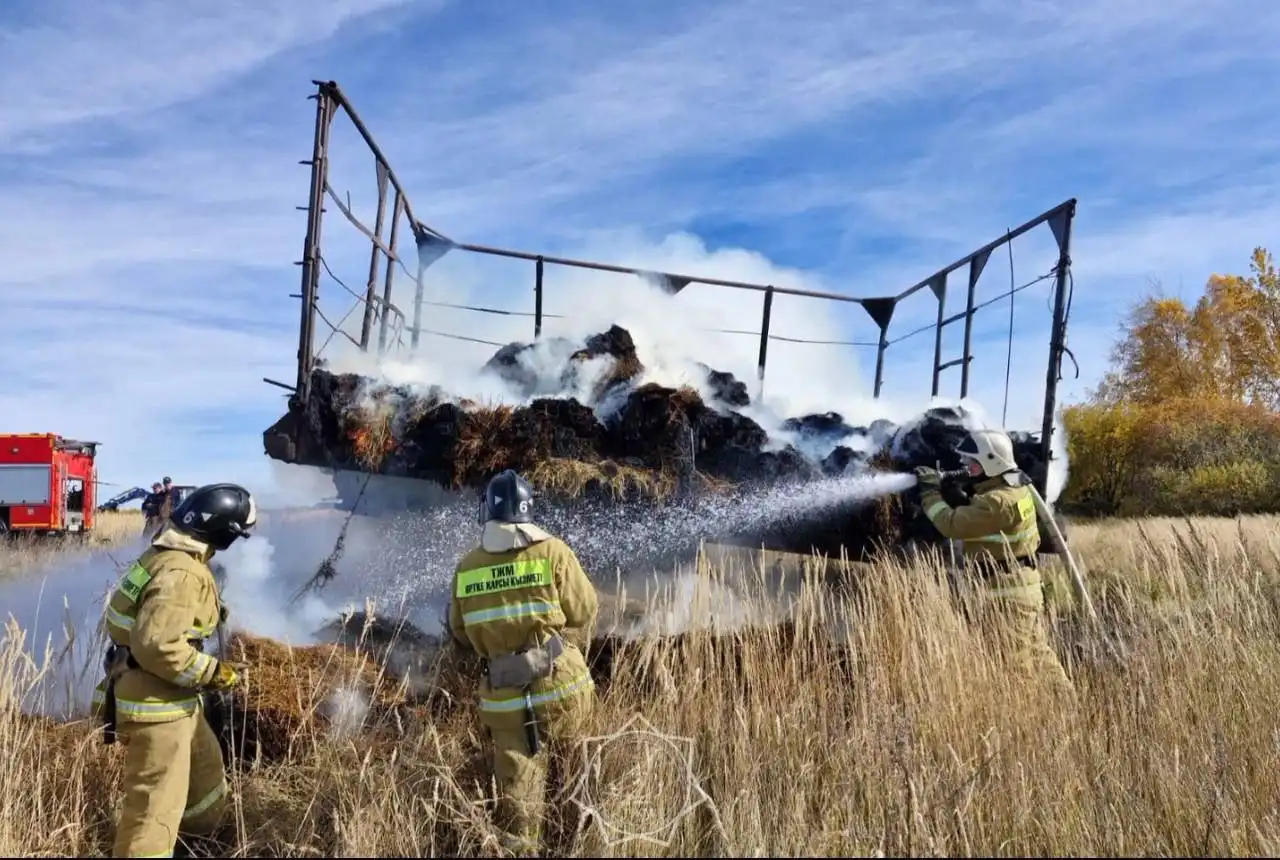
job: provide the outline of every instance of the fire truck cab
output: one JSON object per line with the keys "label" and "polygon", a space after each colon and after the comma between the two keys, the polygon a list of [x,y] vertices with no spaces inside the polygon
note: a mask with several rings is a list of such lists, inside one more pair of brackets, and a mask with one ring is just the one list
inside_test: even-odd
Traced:
{"label": "fire truck cab", "polygon": [[0,434],[0,532],[41,534],[88,533],[94,528],[97,443],[67,439],[56,434]]}

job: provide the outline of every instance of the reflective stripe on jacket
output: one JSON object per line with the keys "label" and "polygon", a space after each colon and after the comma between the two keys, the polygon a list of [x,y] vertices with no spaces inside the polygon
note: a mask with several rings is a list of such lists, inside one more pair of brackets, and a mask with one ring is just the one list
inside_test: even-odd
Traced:
{"label": "reflective stripe on jacket", "polygon": [[[206,560],[212,555],[207,546],[179,533],[167,524],[149,547],[125,573],[104,608],[105,629],[114,644],[128,649],[129,665],[120,667],[115,683],[117,719],[144,722],[165,722],[191,714],[200,709],[199,689],[211,681],[216,670],[216,659],[200,650],[204,640],[215,632],[223,611],[215,582]],[[104,678],[94,692],[94,712],[101,714],[108,679]]]}
{"label": "reflective stripe on jacket", "polygon": [[939,491],[931,490],[923,494],[922,503],[926,516],[945,538],[962,541],[966,563],[995,562],[995,567],[1003,567],[1008,563],[1033,558],[1041,545],[1035,505],[1030,488],[1009,486],[1002,478],[993,478],[978,484],[970,504],[953,508],[944,501]]}

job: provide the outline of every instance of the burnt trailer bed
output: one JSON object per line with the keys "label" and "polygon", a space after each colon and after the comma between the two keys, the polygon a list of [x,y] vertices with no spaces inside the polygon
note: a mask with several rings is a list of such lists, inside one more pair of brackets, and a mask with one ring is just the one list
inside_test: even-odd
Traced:
{"label": "burnt trailer bed", "polygon": [[[1071,232],[1077,201],[1068,199],[896,294],[863,297],[637,268],[456,241],[420,222],[403,187],[369,131],[335,82],[316,82],[316,111],[307,230],[302,260],[297,374],[293,384],[264,380],[289,391],[287,412],[263,434],[266,454],[278,460],[345,472],[401,476],[472,493],[502,467],[521,469],[555,505],[542,505],[543,517],[579,516],[572,511],[624,505],[633,518],[675,508],[712,493],[748,500],[763,488],[871,469],[901,471],[921,464],[959,467],[953,450],[971,417],[955,406],[931,409],[898,427],[882,421],[866,427],[849,426],[838,413],[795,416],[785,423],[782,445],[742,411],[752,400],[747,382],[708,366],[700,385],[676,389],[645,382],[630,331],[615,325],[576,342],[562,372],[571,377],[585,359],[607,357],[611,370],[584,401],[568,396],[538,397],[516,406],[480,407],[438,387],[413,389],[331,370],[316,348],[316,328],[329,322],[318,310],[320,280],[325,268],[320,243],[327,202],[370,240],[369,273],[359,337],[348,335],[360,350],[382,358],[401,347],[391,328],[398,324],[408,333],[410,355],[422,351],[422,335],[442,335],[423,326],[426,275],[436,260],[455,251],[530,262],[533,269],[533,342],[500,345],[484,367],[518,391],[529,382],[521,354],[550,340],[542,332],[545,267],[556,266],[643,277],[675,298],[691,283],[756,293],[762,298],[756,386],[765,380],[769,343],[782,338],[770,331],[773,300],[777,294],[860,306],[877,328],[876,357],[873,394],[881,397],[886,351],[901,339],[933,331],[932,396],[940,396],[942,372],[958,367],[960,399],[970,396],[973,318],[982,308],[1042,281],[1052,281],[1053,295],[1041,426],[1036,431],[1013,432],[1018,462],[1046,497],[1058,383],[1066,350]],[[922,517],[914,490],[876,500],[825,509],[819,517],[763,524],[706,538],[782,550],[865,556],[871,547],[936,536]],[[378,178],[377,217],[372,226],[360,222],[329,182],[330,126],[341,111],[373,154]],[[992,253],[1041,225],[1050,227],[1058,257],[1050,272],[986,302],[976,301],[976,285]],[[895,311],[905,299],[927,290],[937,299],[935,323],[891,340]],[[408,315],[397,305],[392,270],[398,267],[412,276],[412,311]],[[943,355],[943,330],[963,326],[963,354],[950,360]],[[414,239],[415,266],[405,266],[402,223]],[[818,459],[801,452],[800,438],[824,444],[826,453]],[[964,309],[948,314],[945,301],[957,285]],[[1045,552],[1058,547],[1042,532]],[[947,488],[957,502],[960,486]]]}

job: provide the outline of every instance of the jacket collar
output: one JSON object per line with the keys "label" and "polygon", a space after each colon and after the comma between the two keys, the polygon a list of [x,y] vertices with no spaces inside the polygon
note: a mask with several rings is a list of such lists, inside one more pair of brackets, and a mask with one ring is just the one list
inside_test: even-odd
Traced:
{"label": "jacket collar", "polygon": [[189,553],[203,562],[208,562],[214,553],[213,548],[208,544],[180,531],[171,523],[165,523],[161,530],[151,542],[154,547]]}
{"label": "jacket collar", "polygon": [[480,547],[487,552],[494,553],[507,552],[517,549],[522,549],[548,539],[552,536],[536,525],[529,523],[514,524],[489,521],[484,524]]}
{"label": "jacket collar", "polygon": [[1024,480],[1021,473],[1017,471],[1012,471],[995,477],[985,478],[980,482],[974,485],[974,492],[981,493],[1005,487],[1018,487],[1023,486]]}

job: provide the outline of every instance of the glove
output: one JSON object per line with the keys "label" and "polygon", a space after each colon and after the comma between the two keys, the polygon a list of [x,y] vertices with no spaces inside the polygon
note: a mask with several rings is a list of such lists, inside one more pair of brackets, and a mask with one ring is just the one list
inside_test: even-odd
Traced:
{"label": "glove", "polygon": [[939,489],[941,482],[941,475],[936,469],[926,466],[919,466],[914,471],[917,477],[920,487],[927,492]]}
{"label": "glove", "polygon": [[212,679],[207,686],[211,689],[221,691],[229,690],[238,684],[242,678],[234,665],[221,661],[217,661],[215,671]]}

